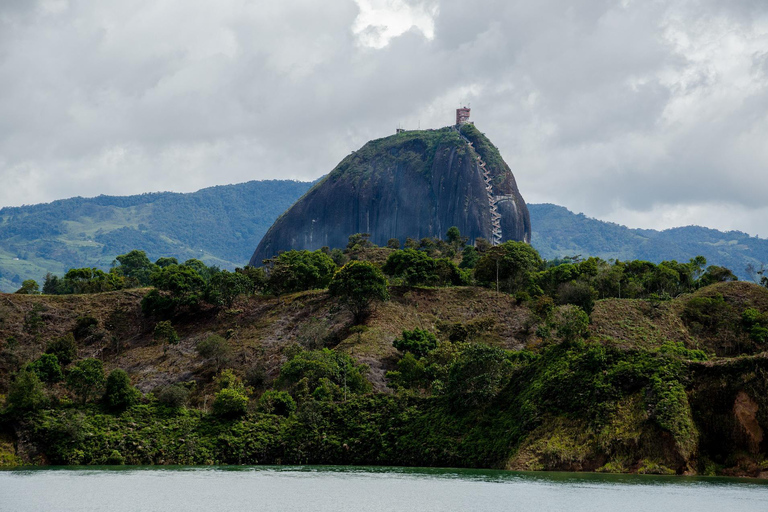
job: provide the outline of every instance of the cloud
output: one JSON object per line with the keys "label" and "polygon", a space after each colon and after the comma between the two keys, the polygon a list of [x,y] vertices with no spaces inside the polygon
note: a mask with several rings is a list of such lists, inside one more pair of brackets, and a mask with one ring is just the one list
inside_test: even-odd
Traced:
{"label": "cloud", "polygon": [[646,2],[594,0],[575,5],[565,0],[488,0],[483,2],[396,0],[250,2],[246,0],[176,0],[132,2],[6,1],[0,5],[0,181],[0,206],[51,200],[72,195],[127,194],[156,190],[188,191],[210,185],[268,178],[313,179],[331,170],[344,156],[368,140],[390,134],[399,123],[407,128],[447,126],[459,102],[472,103],[472,119],[497,145],[512,168],[526,201],[553,202],[601,218],[653,228],[695,223],[762,234],[768,184],[764,178],[768,154],[768,6],[764,2],[700,0]]}

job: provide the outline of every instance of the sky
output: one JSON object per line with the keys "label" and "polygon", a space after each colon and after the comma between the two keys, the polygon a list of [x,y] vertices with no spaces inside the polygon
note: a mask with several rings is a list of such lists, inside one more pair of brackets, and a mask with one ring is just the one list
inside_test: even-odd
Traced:
{"label": "sky", "polygon": [[74,196],[123,195],[155,191],[189,192],[208,186],[260,179],[312,180],[329,172],[343,158],[369,140],[393,134],[395,129],[437,128],[452,124],[459,104],[471,105],[473,122],[498,146],[528,203],[556,203],[593,217],[636,227],[659,229],[694,224],[768,237],[768,3],[764,0],[535,0],[322,0],[131,0],[1,0],[0,5],[0,207],[36,203]]}

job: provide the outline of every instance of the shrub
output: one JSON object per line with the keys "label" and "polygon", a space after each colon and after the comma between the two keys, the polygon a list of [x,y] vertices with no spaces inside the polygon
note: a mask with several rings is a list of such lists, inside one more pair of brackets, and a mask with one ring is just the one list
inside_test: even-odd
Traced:
{"label": "shrub", "polygon": [[104,465],[124,465],[125,460],[121,453],[117,450],[112,450],[108,457],[104,461]]}
{"label": "shrub", "polygon": [[153,333],[153,339],[159,342],[174,345],[179,344],[179,337],[171,322],[166,320],[156,323]]}
{"label": "shrub", "polygon": [[750,338],[754,341],[758,343],[763,343],[768,341],[768,328],[763,327],[759,325],[753,325],[750,330]]}
{"label": "shrub", "polygon": [[24,280],[20,289],[15,292],[17,294],[30,294],[35,295],[40,294],[40,289],[38,283],[34,280],[30,279],[28,280]]}
{"label": "shrub", "polygon": [[231,347],[226,339],[217,335],[211,335],[197,344],[196,349],[199,355],[206,359],[211,359],[214,363],[216,368],[220,368],[228,362],[231,356]]}
{"label": "shrub", "polygon": [[92,358],[88,358],[78,362],[67,374],[66,381],[68,386],[81,400],[83,404],[98,393],[104,385],[105,378],[104,375],[103,364],[100,360]]}
{"label": "shrub", "polygon": [[348,355],[328,349],[324,349],[316,351],[303,351],[298,353],[281,367],[279,382],[283,385],[295,385],[306,379],[305,384],[311,393],[320,385],[320,381],[324,378],[344,389],[347,393],[360,394],[369,391],[371,386],[364,376],[368,369],[367,365],[359,365]]}
{"label": "shrub", "polygon": [[557,290],[558,304],[572,304],[578,306],[588,314],[591,313],[598,295],[597,291],[588,284],[581,281],[573,281],[562,283]]}
{"label": "shrub", "polygon": [[114,410],[123,410],[135,404],[140,397],[140,393],[136,388],[132,386],[128,375],[123,369],[115,369],[107,376],[105,393],[103,399],[107,408]]}
{"label": "shrub", "polygon": [[559,308],[556,321],[557,335],[567,342],[572,342],[585,336],[588,330],[589,322],[589,317],[582,309],[577,306],[571,305],[567,305]]}
{"label": "shrub", "polygon": [[55,355],[61,365],[65,366],[69,364],[77,358],[77,346],[73,333],[66,334],[67,335],[49,342],[46,349],[46,353]]}
{"label": "shrub", "polygon": [[93,333],[94,328],[98,326],[98,320],[92,316],[88,315],[80,316],[76,319],[76,324],[73,333],[75,340],[81,340],[86,338]]}
{"label": "shrub", "polygon": [[447,391],[456,404],[471,407],[486,403],[496,395],[506,383],[512,371],[512,365],[506,352],[501,349],[478,343],[468,346],[450,367],[448,375]]}
{"label": "shrub", "polygon": [[287,417],[296,410],[296,404],[293,398],[286,391],[267,390],[259,399],[259,407],[263,412]]}
{"label": "shrub", "polygon": [[177,384],[173,384],[162,388],[158,395],[158,402],[170,408],[177,409],[184,407],[187,403],[189,398],[189,390],[183,386]]}
{"label": "shrub", "polygon": [[267,381],[268,377],[267,373],[265,369],[261,364],[256,364],[258,365],[253,366],[246,370],[245,377],[245,382],[247,385],[257,389],[264,387]]}
{"label": "shrub", "polygon": [[411,331],[404,330],[401,338],[394,340],[393,345],[396,349],[402,352],[410,352],[419,357],[426,355],[430,351],[437,347],[437,339],[434,334],[428,331],[417,328]]}
{"label": "shrub", "polygon": [[407,352],[398,362],[396,371],[387,372],[386,376],[390,381],[390,385],[394,388],[400,387],[409,389],[426,387],[429,381],[429,378],[424,359],[419,359],[410,352]]}
{"label": "shrub", "polygon": [[243,390],[235,388],[225,388],[216,393],[213,405],[213,413],[217,416],[229,418],[233,418],[241,416],[246,413],[248,404],[248,397]]}
{"label": "shrub", "polygon": [[683,342],[665,341],[659,349],[661,353],[677,356],[686,359],[694,361],[705,361],[708,359],[706,354],[704,351],[696,349],[690,349],[686,348]]}
{"label": "shrub", "polygon": [[35,361],[28,366],[28,370],[35,372],[37,374],[41,381],[49,383],[60,382],[64,377],[57,356],[53,354],[43,354]]}
{"label": "shrub", "polygon": [[217,388],[220,390],[229,388],[238,389],[243,389],[243,384],[241,379],[236,375],[232,369],[225,369],[217,376],[216,381]]}
{"label": "shrub", "polygon": [[48,402],[41,380],[35,372],[29,371],[20,371],[11,384],[6,399],[6,404],[9,409],[13,411],[31,411],[39,409],[45,406]]}

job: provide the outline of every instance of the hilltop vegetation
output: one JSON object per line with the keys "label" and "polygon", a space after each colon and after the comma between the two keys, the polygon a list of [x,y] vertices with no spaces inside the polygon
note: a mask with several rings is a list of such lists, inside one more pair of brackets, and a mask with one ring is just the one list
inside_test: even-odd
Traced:
{"label": "hilltop vegetation", "polygon": [[[545,261],[525,243],[467,246],[461,234],[452,230],[446,240],[422,239],[376,247],[363,235],[351,236],[346,250],[292,251],[274,258],[265,269],[243,268],[228,274],[194,261],[147,260],[129,252],[111,274],[127,288],[109,292],[53,295],[5,294],[0,302],[0,392],[8,395],[0,423],[14,446],[0,460],[58,464],[158,464],[273,463],[380,464],[754,475],[768,469],[762,432],[768,427],[768,358],[768,288],[735,281],[727,269],[707,265],[701,257],[658,265],[640,261],[610,263],[598,259]],[[152,288],[136,288],[144,278]]]}
{"label": "hilltop vegetation", "polygon": [[[285,181],[265,181],[210,188],[191,194],[160,193],[121,197],[74,198],[46,204],[0,209],[0,291],[13,292],[20,288],[25,280],[32,279],[41,284],[47,272],[61,275],[71,268],[93,267],[107,272],[116,256],[137,248],[145,251],[152,260],[163,256],[174,257],[181,261],[192,258],[230,270],[247,263],[255,246],[276,218],[308,190],[312,183]],[[551,260],[576,255],[626,260],[640,259],[658,263],[665,260],[685,261],[696,253],[705,256],[709,263],[730,268],[741,280],[754,277],[744,270],[750,263],[759,269],[763,263],[768,263],[768,241],[737,232],[723,232],[697,227],[687,227],[664,231],[636,230],[574,214],[563,207],[552,205],[528,204],[533,230],[532,244],[544,258]]]}

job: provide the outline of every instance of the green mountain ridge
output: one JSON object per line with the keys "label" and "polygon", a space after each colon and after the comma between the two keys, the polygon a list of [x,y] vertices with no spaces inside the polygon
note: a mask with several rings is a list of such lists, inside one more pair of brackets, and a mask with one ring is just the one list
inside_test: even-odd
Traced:
{"label": "green mountain ridge", "polygon": [[[62,274],[72,267],[96,267],[107,269],[117,255],[136,249],[145,250],[151,258],[174,256],[182,260],[194,257],[229,270],[246,264],[256,246],[275,220],[313,186],[311,182],[273,180],[212,187],[192,193],[152,193],[130,196],[100,196],[93,198],[76,197],[43,204],[0,208],[0,291],[11,292],[19,288],[24,279],[34,279],[41,282],[47,272]],[[742,279],[750,278],[745,269],[748,264],[759,266],[768,261],[768,240],[735,231],[724,232],[696,226],[679,227],[662,231],[631,228],[573,213],[564,207],[550,204],[529,204],[532,228],[532,245],[547,259],[577,255],[627,260],[644,259],[655,262],[674,259],[685,261],[701,253],[709,263],[728,267]]]}
{"label": "green mountain ridge", "polygon": [[660,231],[649,229],[633,229],[622,225],[590,218],[582,214],[575,214],[563,207],[551,204],[535,204],[529,206],[531,212],[533,233],[532,244],[545,259],[577,255],[584,257],[597,256],[607,260],[614,259],[624,260],[641,259],[657,263],[666,260],[687,261],[695,255],[705,256],[709,263],[729,268],[742,279],[751,278],[745,268],[750,264],[758,268],[768,261],[768,240],[737,231],[725,232],[699,226],[676,227]]}

